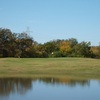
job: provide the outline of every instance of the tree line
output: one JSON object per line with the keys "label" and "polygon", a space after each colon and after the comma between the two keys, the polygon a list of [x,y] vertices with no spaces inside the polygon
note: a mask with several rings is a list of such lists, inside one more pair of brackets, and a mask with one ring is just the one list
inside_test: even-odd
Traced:
{"label": "tree line", "polygon": [[89,57],[93,58],[96,57],[100,57],[100,46],[91,46],[91,44],[92,43],[83,41],[79,43],[77,40],[78,39],[72,38],[64,40],[60,40],[60,39],[50,41],[43,44],[41,44],[33,40],[33,38],[29,36],[26,32],[18,33],[14,33],[9,29],[4,28],[0,28],[0,57],[9,57],[26,58],[37,58],[54,57]]}

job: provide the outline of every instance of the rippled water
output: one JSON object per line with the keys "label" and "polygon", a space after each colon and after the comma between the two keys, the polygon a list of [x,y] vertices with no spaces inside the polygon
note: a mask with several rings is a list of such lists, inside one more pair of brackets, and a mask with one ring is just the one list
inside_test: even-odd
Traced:
{"label": "rippled water", "polygon": [[84,80],[61,78],[0,78],[0,100],[100,100],[100,80]]}

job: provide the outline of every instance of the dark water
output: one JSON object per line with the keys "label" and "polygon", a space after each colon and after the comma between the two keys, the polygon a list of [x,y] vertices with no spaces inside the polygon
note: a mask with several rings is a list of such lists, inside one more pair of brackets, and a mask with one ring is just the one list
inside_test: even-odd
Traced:
{"label": "dark water", "polygon": [[58,78],[0,78],[0,100],[100,100],[100,80],[80,80],[76,79]]}

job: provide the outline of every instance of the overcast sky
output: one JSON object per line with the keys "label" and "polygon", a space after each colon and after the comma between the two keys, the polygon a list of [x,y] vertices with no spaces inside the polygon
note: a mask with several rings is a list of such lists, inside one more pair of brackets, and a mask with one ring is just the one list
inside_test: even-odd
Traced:
{"label": "overcast sky", "polygon": [[100,0],[0,0],[0,27],[4,28],[8,28],[12,30],[11,31],[18,33],[20,33],[27,30],[27,27],[29,27],[30,31],[33,31],[29,34],[34,38],[34,40],[40,43],[43,43],[52,40],[59,39],[63,39],[76,38],[79,42],[84,41],[91,41],[91,44],[94,45],[99,45],[100,39]]}

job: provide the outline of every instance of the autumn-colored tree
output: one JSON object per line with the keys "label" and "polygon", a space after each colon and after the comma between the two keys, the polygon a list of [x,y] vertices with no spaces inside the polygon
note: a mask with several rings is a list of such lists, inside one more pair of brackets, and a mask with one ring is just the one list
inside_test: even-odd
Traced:
{"label": "autumn-colored tree", "polygon": [[100,44],[99,42],[99,46],[93,46],[92,45],[91,50],[96,57],[99,58],[100,58]]}
{"label": "autumn-colored tree", "polygon": [[62,41],[60,44],[60,51],[63,53],[70,53],[72,50],[70,43],[71,42],[66,41]]}

